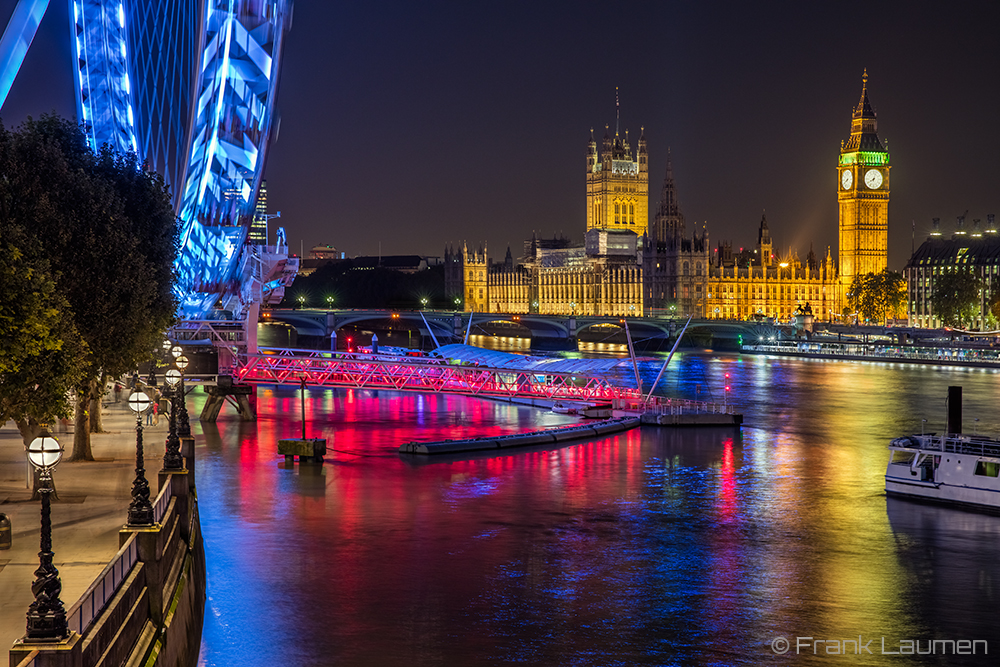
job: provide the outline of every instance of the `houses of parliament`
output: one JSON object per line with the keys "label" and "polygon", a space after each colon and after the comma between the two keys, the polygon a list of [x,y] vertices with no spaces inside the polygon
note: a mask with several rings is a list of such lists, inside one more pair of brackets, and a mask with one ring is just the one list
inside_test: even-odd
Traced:
{"label": "houses of parliament", "polygon": [[599,147],[592,130],[586,153],[586,228],[582,247],[562,237],[546,239],[535,236],[524,242],[522,255],[515,261],[509,248],[503,261],[491,261],[486,247],[445,249],[445,287],[451,297],[461,299],[465,311],[523,314],[618,316],[693,316],[697,318],[789,320],[797,311],[810,311],[818,320],[838,317],[846,303],[846,294],[855,276],[887,268],[889,177],[889,155],[877,134],[877,118],[868,98],[865,72],[860,100],[853,111],[849,138],[842,143],[837,162],[835,184],[839,206],[839,250],[836,262],[829,247],[820,258],[811,249],[803,262],[796,254],[777,255],[764,214],[760,219],[755,247],[734,253],[730,242],[721,242],[712,250],[706,224],[689,231],[679,206],[669,155],[658,204],[650,225],[648,204],[649,184],[647,141],[641,130],[634,153],[626,130],[622,135],[617,119],[613,133],[607,125]]}

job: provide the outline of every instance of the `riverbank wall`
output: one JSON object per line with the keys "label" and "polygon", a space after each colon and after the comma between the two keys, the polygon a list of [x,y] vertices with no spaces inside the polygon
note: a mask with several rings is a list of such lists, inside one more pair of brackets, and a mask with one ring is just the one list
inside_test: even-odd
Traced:
{"label": "riverbank wall", "polygon": [[[153,502],[154,524],[148,527],[121,526],[127,514],[119,509],[118,549],[76,601],[65,600],[70,635],[62,641],[31,643],[18,638],[8,654],[11,667],[78,667],[134,665],[181,667],[198,663],[206,595],[206,563],[194,479],[194,438],[185,438],[182,447],[186,469],[158,472],[158,492]],[[134,471],[134,435],[132,439],[132,462],[116,459],[117,467],[129,467],[129,471],[117,470],[119,480]],[[61,552],[64,559],[87,558],[90,554],[81,549],[79,553]],[[58,488],[66,501],[72,498],[62,491],[70,486],[66,475],[60,476],[68,483]],[[58,555],[61,546],[56,532],[52,544]],[[53,504],[53,517],[59,517],[61,501]],[[26,604],[20,614],[7,614],[3,616],[20,616],[22,629]],[[158,461],[152,457],[148,464],[155,469]],[[103,522],[111,518],[89,517]],[[20,539],[33,541],[29,533]],[[30,589],[31,578],[22,583]],[[75,463],[60,468],[72,469]],[[127,439],[127,430],[119,434]]]}

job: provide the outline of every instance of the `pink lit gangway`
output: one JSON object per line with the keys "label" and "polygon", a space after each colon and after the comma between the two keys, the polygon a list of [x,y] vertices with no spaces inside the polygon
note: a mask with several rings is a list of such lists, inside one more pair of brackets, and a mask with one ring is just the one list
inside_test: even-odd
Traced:
{"label": "pink lit gangway", "polygon": [[304,380],[309,387],[338,387],[445,393],[497,398],[517,398],[609,403],[618,400],[642,400],[636,389],[614,385],[614,379],[598,375],[528,369],[497,368],[434,357],[399,357],[371,354],[261,348],[259,355],[237,355],[234,375],[238,382],[257,384],[299,384]]}

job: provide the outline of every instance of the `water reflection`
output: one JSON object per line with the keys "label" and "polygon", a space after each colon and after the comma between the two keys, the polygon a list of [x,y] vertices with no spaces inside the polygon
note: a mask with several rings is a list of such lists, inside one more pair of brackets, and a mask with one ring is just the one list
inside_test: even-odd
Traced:
{"label": "water reflection", "polygon": [[[308,434],[327,438],[332,451],[325,466],[286,465],[275,453],[276,439],[300,433],[298,393],[293,387],[260,389],[257,425],[228,416],[198,438],[199,490],[209,562],[209,601],[202,656],[203,665],[450,664],[710,665],[811,664],[926,665],[926,658],[877,655],[774,655],[769,644],[775,636],[837,639],[886,637],[889,646],[902,639],[993,639],[990,648],[1000,652],[1000,638],[991,626],[999,605],[1000,519],[886,500],[882,492],[886,438],[944,420],[943,387],[964,384],[967,420],[980,415],[979,430],[999,432],[995,376],[947,369],[685,354],[666,380],[680,394],[717,392],[729,371],[733,398],[747,414],[747,429],[637,430],[568,447],[544,448],[492,457],[479,454],[414,465],[396,454],[400,442],[493,434],[566,423],[572,418],[502,403],[445,396],[318,390],[308,392]],[[947,656],[939,664],[993,664],[978,656]]]}

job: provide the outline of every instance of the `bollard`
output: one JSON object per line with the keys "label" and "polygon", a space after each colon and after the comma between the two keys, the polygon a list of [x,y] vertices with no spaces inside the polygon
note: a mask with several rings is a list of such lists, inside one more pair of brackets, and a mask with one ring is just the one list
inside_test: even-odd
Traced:
{"label": "bollard", "polygon": [[6,514],[0,513],[0,550],[6,549],[10,549],[12,545],[12,538],[11,523],[8,516]]}

